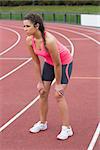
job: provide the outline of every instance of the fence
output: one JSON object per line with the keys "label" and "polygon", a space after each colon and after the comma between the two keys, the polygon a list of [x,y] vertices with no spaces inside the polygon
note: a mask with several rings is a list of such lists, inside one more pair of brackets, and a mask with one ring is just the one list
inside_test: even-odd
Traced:
{"label": "fence", "polygon": [[[80,24],[80,19],[81,21],[80,17],[81,18],[80,16],[82,16],[78,13],[67,13],[53,12],[40,12],[39,14],[43,17],[44,21],[49,22],[60,22],[72,24]],[[0,19],[4,19],[17,20],[23,20],[24,15],[28,12],[0,12]]]}

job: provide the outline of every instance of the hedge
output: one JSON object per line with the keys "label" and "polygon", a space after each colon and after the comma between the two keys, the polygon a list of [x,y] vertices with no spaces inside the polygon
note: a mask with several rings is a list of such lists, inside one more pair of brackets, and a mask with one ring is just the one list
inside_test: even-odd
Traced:
{"label": "hedge", "polygon": [[28,5],[32,5],[33,1],[32,3],[32,0],[23,0],[25,1],[21,0],[0,0],[0,6],[19,6]]}
{"label": "hedge", "polygon": [[34,0],[33,4],[36,5],[100,5],[100,1],[98,0]]}
{"label": "hedge", "polygon": [[31,5],[100,5],[100,1],[98,0],[0,0],[0,6],[16,6]]}

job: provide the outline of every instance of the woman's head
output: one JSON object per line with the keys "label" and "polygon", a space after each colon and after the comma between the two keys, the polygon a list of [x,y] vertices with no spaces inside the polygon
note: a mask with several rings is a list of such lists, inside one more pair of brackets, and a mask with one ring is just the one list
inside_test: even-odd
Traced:
{"label": "woman's head", "polygon": [[42,17],[40,15],[32,13],[28,13],[26,16],[25,14],[24,21],[26,20],[30,22],[35,28],[39,29],[42,34],[44,34],[45,28],[44,26]]}
{"label": "woman's head", "polygon": [[[44,45],[47,51],[46,44],[45,35],[44,31],[45,33],[45,27],[44,26],[42,17],[38,14],[31,13],[27,13],[29,14],[25,15],[24,20],[24,27],[26,27],[25,31],[26,30],[28,29],[26,28],[30,28],[30,33],[27,34],[31,34],[30,35],[38,29],[41,33],[44,43]],[[34,27],[34,31],[33,29]]]}

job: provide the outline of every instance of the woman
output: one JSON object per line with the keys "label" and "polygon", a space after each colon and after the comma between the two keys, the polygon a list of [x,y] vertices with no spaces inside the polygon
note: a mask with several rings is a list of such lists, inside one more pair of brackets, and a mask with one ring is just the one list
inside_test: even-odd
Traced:
{"label": "woman", "polygon": [[[23,21],[24,27],[24,31],[25,31],[27,35],[26,42],[29,50],[34,61],[33,62],[35,70],[37,75],[38,81],[37,88],[39,92],[40,96],[40,102],[39,100],[40,108],[40,121],[34,125],[33,126],[30,130],[30,132],[35,133],[47,129],[47,122],[48,102],[48,96],[50,89],[51,84],[55,77],[56,80],[55,87],[55,97],[57,100],[58,105],[60,112],[62,122],[62,126],[60,134],[58,134],[57,139],[64,140],[73,135],[73,132],[69,122],[68,109],[68,107],[65,98],[64,93],[66,89],[72,70],[72,59],[73,59],[68,49],[63,45],[50,33],[46,31],[43,22],[42,18],[37,14],[30,13],[25,16]],[[41,72],[41,68],[40,61],[38,56],[43,56],[45,59],[44,65],[42,73]]]}

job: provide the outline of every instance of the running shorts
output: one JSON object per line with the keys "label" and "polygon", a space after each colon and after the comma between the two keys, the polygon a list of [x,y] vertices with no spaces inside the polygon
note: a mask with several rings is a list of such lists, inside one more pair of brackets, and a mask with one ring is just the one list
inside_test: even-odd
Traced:
{"label": "running shorts", "polygon": [[[54,66],[49,64],[45,62],[43,67],[42,76],[42,81],[51,81],[52,82],[53,81],[55,77],[54,70]],[[62,71],[61,84],[68,84],[72,71],[72,66],[73,62],[72,62],[69,64],[62,65]]]}

